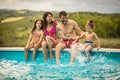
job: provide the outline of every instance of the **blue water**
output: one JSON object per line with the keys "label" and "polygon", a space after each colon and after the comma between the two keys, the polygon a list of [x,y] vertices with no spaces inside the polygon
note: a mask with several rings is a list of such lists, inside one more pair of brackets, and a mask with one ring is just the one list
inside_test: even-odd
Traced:
{"label": "blue water", "polygon": [[55,59],[51,60],[49,59],[48,61],[44,61],[43,55],[41,51],[38,51],[36,57],[34,61],[32,61],[32,51],[29,52],[29,59],[26,63],[26,61],[24,61],[24,52],[22,51],[0,51],[0,80],[120,80],[120,53],[106,52],[92,52],[91,55],[91,61],[88,63],[86,63],[86,58],[83,52],[83,57],[80,57],[78,61],[78,59],[76,59],[74,64],[69,64],[70,60],[70,56],[69,52],[65,51],[61,52],[61,63],[60,65],[56,65],[56,61]]}

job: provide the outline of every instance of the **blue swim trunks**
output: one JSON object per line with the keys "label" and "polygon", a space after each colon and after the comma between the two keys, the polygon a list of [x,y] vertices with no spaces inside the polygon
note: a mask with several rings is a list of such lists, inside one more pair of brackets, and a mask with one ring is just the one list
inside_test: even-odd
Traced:
{"label": "blue swim trunks", "polygon": [[85,41],[85,44],[93,46],[93,42],[89,41]]}

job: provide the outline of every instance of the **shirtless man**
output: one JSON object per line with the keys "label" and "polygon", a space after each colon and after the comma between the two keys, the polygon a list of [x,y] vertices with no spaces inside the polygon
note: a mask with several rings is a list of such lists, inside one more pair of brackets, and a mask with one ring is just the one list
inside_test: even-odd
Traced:
{"label": "shirtless man", "polygon": [[[57,27],[60,31],[60,33],[61,41],[57,44],[56,49],[56,60],[57,64],[60,64],[60,51],[65,48],[68,47],[66,48],[70,48],[73,41],[75,40],[74,37],[76,37],[76,33],[80,35],[82,34],[82,31],[79,27],[77,23],[73,20],[67,19],[67,13],[65,11],[61,11],[59,14],[60,22],[57,26]],[[74,61],[74,56],[75,55],[71,54],[71,63],[75,62]]]}

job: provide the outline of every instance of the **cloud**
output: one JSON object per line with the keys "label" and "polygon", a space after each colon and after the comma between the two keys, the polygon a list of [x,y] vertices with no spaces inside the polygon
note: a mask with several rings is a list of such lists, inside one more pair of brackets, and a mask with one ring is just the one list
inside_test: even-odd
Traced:
{"label": "cloud", "polygon": [[41,11],[39,10],[52,11],[57,11],[64,10],[73,12],[82,11],[90,11],[94,12],[109,13],[120,13],[120,0],[59,0],[61,1],[55,0],[0,0],[0,9],[6,9],[4,8],[9,9],[27,9]]}

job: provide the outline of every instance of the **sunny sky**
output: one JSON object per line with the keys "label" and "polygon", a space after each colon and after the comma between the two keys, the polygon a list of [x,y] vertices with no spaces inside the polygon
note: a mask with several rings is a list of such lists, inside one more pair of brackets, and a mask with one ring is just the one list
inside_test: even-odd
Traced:
{"label": "sunny sky", "polygon": [[85,11],[97,12],[104,13],[120,13],[120,0],[0,0],[0,9],[16,9],[14,10],[26,9],[38,11],[44,10],[45,11],[59,11],[63,10],[72,12]]}

